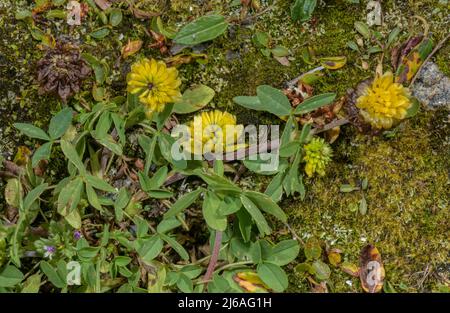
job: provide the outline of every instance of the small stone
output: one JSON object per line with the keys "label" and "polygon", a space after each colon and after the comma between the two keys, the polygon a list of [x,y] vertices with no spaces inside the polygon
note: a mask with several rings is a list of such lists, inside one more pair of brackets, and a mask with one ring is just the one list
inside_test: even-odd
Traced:
{"label": "small stone", "polygon": [[430,108],[435,109],[445,106],[450,109],[450,78],[446,76],[441,72],[436,64],[432,62],[427,62],[423,67],[419,74],[415,83],[412,87],[412,92],[415,97],[425,105]]}

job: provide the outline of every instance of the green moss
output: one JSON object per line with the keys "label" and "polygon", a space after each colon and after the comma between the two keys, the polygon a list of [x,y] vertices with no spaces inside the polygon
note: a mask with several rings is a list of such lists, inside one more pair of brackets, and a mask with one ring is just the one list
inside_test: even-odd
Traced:
{"label": "green moss", "polygon": [[[435,116],[432,112],[422,112],[419,116],[402,124],[395,138],[356,136],[341,138],[335,146],[335,159],[324,178],[315,178],[307,181],[308,191],[305,201],[286,201],[282,204],[288,212],[292,227],[304,238],[314,236],[323,240],[333,247],[338,247],[343,250],[343,258],[357,265],[360,251],[367,243],[375,244],[381,252],[386,270],[386,279],[396,287],[404,285],[411,291],[433,290],[440,282],[435,276],[429,277],[421,286],[417,283],[427,265],[435,270],[446,263],[448,256],[447,235],[449,214],[448,199],[448,179],[447,172],[449,161],[442,147],[445,147],[444,139],[432,130],[435,123],[444,123],[444,119],[436,121]],[[369,189],[364,193],[368,204],[368,211],[366,215],[351,211],[351,206],[357,204],[363,195],[359,192],[341,193],[338,188],[343,184],[358,184],[365,177],[369,182]],[[354,279],[335,268],[331,277],[331,284],[336,291],[359,291],[358,279]],[[292,291],[308,291],[308,284],[292,273]],[[353,287],[346,285],[345,280],[353,280]]]}

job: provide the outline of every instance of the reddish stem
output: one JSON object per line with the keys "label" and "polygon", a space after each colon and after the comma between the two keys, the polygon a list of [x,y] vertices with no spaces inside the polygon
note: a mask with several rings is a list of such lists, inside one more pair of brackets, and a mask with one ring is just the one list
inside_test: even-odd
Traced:
{"label": "reddish stem", "polygon": [[222,235],[223,235],[222,231],[216,231],[213,250],[209,264],[205,275],[203,281],[205,282],[209,281],[212,277],[215,268],[217,264],[218,259],[221,246],[222,239]]}

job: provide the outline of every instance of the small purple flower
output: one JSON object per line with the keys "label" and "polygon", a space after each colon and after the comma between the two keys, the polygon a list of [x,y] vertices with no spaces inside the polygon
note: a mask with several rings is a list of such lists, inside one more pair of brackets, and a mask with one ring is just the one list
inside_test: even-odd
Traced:
{"label": "small purple flower", "polygon": [[49,253],[53,254],[56,250],[57,249],[53,246],[45,246],[46,251]]}
{"label": "small purple flower", "polygon": [[47,258],[52,259],[53,254],[56,252],[56,248],[53,246],[44,246],[45,251],[44,256],[45,257],[49,257]]}
{"label": "small purple flower", "polygon": [[79,230],[75,230],[73,234],[74,239],[77,240],[81,239],[82,238],[82,234]]}

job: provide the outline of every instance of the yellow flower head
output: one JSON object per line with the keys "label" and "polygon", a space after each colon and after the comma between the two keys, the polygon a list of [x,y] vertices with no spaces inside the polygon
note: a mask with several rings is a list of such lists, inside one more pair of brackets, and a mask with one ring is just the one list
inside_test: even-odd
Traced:
{"label": "yellow flower head", "polygon": [[305,169],[306,174],[311,178],[316,172],[321,176],[325,175],[325,168],[327,164],[331,161],[332,151],[330,146],[325,142],[323,138],[313,138],[309,143],[304,146],[304,153],[305,151],[304,161],[306,162]]}
{"label": "yellow flower head", "polygon": [[238,139],[243,133],[243,125],[236,125],[236,117],[228,112],[224,112],[217,110],[213,110],[215,111],[203,112],[194,117],[194,120],[187,125],[190,137],[184,146],[187,151],[195,154],[232,152],[239,148],[239,145],[237,145]]}
{"label": "yellow flower head", "polygon": [[176,68],[168,68],[164,62],[153,59],[143,59],[132,65],[131,70],[127,77],[128,87],[127,91],[133,94],[139,93],[139,100],[148,108],[148,113],[157,112],[162,112],[165,104],[174,102],[181,96],[179,88],[181,84]]}
{"label": "yellow flower head", "polygon": [[394,75],[390,72],[388,72],[383,75],[375,78],[371,86],[367,87],[361,96],[357,99],[356,106],[360,109],[360,113],[366,122],[370,123],[374,128],[381,129],[381,128],[388,129],[392,127],[396,122],[405,118],[407,111],[412,104],[410,100],[410,93],[408,89],[402,85],[394,82]]}

